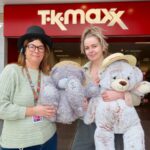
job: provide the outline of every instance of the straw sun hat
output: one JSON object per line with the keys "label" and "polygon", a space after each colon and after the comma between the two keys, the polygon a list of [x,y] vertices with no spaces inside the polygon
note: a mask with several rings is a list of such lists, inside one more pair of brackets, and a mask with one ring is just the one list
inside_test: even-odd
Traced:
{"label": "straw sun hat", "polygon": [[113,54],[112,54],[104,59],[104,60],[101,67],[101,71],[104,71],[106,68],[107,67],[112,63],[120,60],[123,60],[130,64],[131,66],[135,66],[137,62],[137,61],[136,57],[132,55],[125,55],[121,53],[115,53]]}

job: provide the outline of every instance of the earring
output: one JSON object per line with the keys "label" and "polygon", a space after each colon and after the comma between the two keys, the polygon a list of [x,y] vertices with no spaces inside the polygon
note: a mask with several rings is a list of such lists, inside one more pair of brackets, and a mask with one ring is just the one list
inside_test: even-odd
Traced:
{"label": "earring", "polygon": [[24,49],[23,46],[20,51],[20,53],[23,53]]}

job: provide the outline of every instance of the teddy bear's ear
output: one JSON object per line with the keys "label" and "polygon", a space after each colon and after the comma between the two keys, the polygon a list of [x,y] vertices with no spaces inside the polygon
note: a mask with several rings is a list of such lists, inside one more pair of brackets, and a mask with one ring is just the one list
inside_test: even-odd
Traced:
{"label": "teddy bear's ear", "polygon": [[57,68],[58,67],[53,67],[50,72],[50,75],[54,74],[56,72]]}
{"label": "teddy bear's ear", "polygon": [[134,73],[136,82],[141,82],[143,80],[143,76],[142,72],[138,67],[134,66],[133,69],[134,69]]}
{"label": "teddy bear's ear", "polygon": [[143,82],[138,83],[134,89],[133,88],[133,93],[134,93],[139,96],[143,96],[148,93],[150,93],[150,82],[146,81],[141,81]]}

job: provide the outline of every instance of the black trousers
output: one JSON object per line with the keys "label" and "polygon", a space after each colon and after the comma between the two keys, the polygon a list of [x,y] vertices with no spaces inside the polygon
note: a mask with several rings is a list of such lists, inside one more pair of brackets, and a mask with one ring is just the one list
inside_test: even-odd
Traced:
{"label": "black trousers", "polygon": [[[94,134],[96,127],[95,123],[93,123],[89,125],[84,124],[83,120],[78,120],[77,131],[76,131],[74,140],[72,146],[71,150],[95,150],[94,135]],[[123,150],[123,135],[121,134],[115,134],[115,140],[114,138],[115,146],[116,150]]]}
{"label": "black trousers", "polygon": [[124,149],[123,140],[123,135],[121,134],[115,134],[115,149],[118,150],[123,150]]}

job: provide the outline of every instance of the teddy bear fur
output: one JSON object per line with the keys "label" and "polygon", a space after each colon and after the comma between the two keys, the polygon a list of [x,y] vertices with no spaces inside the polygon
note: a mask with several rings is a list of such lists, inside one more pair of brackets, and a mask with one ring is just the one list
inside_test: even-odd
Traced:
{"label": "teddy bear fur", "polygon": [[51,121],[54,121],[66,124],[69,124],[76,120],[84,115],[83,104],[84,97],[92,97],[99,94],[99,88],[96,86],[92,85],[92,83],[89,83],[88,86],[84,86],[86,85],[85,80],[86,79],[84,71],[81,66],[77,63],[72,61],[62,61],[58,63],[52,68],[52,69],[49,77],[45,79],[42,85],[41,100],[40,104],[54,104],[57,108],[57,113],[56,117],[50,118]]}
{"label": "teddy bear fur", "polygon": [[[60,95],[58,90],[54,85],[53,81],[50,76],[43,76],[41,86],[40,94],[38,104],[47,105],[52,105],[57,108],[59,104]],[[49,118],[50,121],[55,122],[56,120],[56,116]]]}
{"label": "teddy bear fur", "polygon": [[[140,121],[139,117],[135,109],[132,105],[131,101],[127,98],[123,99],[120,99],[108,102],[104,102],[102,97],[100,95],[99,97],[93,98],[90,101],[87,112],[84,118],[84,122],[87,124],[91,124],[92,122],[96,122],[96,128],[94,136],[95,142],[96,150],[115,150],[114,141],[114,133],[119,133],[123,134],[124,144],[124,150],[145,150],[144,139],[144,132],[142,127]],[[129,97],[128,92],[134,92],[140,96],[142,96],[150,91],[150,83],[145,81],[143,83],[143,76],[141,70],[135,66],[132,66],[123,60],[120,60],[113,62],[109,65],[100,74],[100,79],[101,93],[106,90],[114,90],[122,92],[126,92],[125,97]]]}

